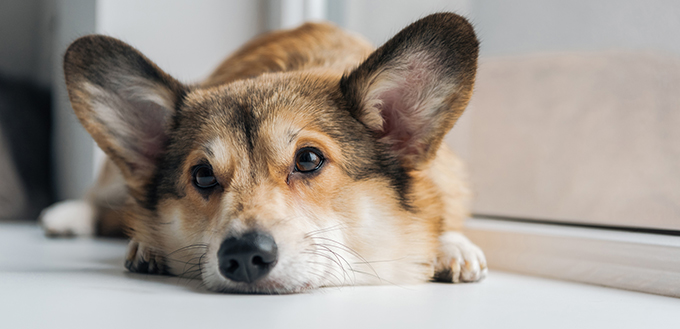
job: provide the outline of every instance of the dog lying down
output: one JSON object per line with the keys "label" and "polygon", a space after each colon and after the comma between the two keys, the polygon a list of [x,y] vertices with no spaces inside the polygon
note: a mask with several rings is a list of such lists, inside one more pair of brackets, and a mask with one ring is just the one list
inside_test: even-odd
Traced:
{"label": "dog lying down", "polygon": [[68,93],[77,117],[108,157],[97,182],[84,201],[65,201],[44,210],[41,221],[48,235],[110,235],[124,230],[131,240],[125,266],[132,272],[199,277],[211,291],[255,293],[294,293],[325,286],[417,283],[429,281],[466,282],[481,280],[487,271],[484,254],[459,231],[469,211],[470,198],[462,164],[441,141],[463,112],[471,96],[477,67],[478,43],[472,27],[463,17],[450,13],[436,13],[411,24],[375,51],[362,39],[329,24],[309,23],[295,29],[273,32],[254,39],[224,61],[206,81],[195,85],[181,84],[132,47],[111,37],[95,35],[79,38],[68,48],[63,61]]}

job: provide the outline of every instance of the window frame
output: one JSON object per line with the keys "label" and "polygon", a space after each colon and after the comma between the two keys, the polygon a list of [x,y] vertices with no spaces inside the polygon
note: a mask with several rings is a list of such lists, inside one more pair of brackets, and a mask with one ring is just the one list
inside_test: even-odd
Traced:
{"label": "window frame", "polygon": [[493,277],[493,270],[497,270],[610,287],[680,298],[680,236],[634,232],[618,231],[609,229],[568,226],[553,224],[523,222],[484,218],[472,218],[467,221],[465,228],[466,235],[484,251]]}

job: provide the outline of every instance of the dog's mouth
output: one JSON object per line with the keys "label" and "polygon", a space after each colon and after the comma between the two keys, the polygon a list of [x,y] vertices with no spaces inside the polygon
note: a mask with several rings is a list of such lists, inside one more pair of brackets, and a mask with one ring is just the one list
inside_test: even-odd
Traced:
{"label": "dog's mouth", "polygon": [[263,279],[261,281],[249,284],[240,283],[236,284],[232,284],[225,286],[209,288],[208,289],[215,292],[231,294],[295,294],[318,288],[310,282],[305,283],[301,285],[292,285],[272,280]]}
{"label": "dog's mouth", "polygon": [[251,231],[241,235],[224,239],[217,249],[208,248],[202,257],[200,273],[203,284],[208,290],[223,293],[250,294],[284,294],[299,293],[319,286],[319,282],[312,282],[305,273],[305,268],[289,257],[282,256],[275,240],[270,234],[262,231]]}
{"label": "dog's mouth", "polygon": [[341,250],[334,250],[329,247],[319,248],[319,244],[313,244],[294,251],[284,245],[280,250],[272,238],[258,232],[251,232],[237,239],[229,238],[224,240],[218,251],[208,252],[203,258],[203,265],[201,269],[201,278],[206,289],[214,292],[244,294],[291,294],[304,292],[322,287],[352,285],[356,284],[356,273],[352,272],[351,264],[352,259]]}
{"label": "dog's mouth", "polygon": [[295,279],[294,276],[288,275],[267,274],[253,281],[249,282],[247,280],[237,281],[223,274],[219,270],[215,271],[207,269],[202,278],[204,286],[209,290],[214,292],[234,294],[290,294],[299,293],[320,287],[319,283],[306,280]]}
{"label": "dog's mouth", "polygon": [[378,275],[367,260],[345,243],[339,225],[309,231],[296,238],[286,234],[273,235],[266,231],[257,229],[221,237],[214,236],[199,243],[184,247],[168,254],[170,273],[187,278],[200,279],[202,287],[212,292],[247,294],[286,294],[299,293],[323,287],[356,285]]}

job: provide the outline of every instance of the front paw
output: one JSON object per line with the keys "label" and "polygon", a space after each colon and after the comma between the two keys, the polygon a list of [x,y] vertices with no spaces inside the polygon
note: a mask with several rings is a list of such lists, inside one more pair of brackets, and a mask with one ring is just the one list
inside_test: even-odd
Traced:
{"label": "front paw", "polygon": [[168,272],[166,267],[165,260],[161,255],[148,245],[144,243],[139,243],[133,240],[128,244],[128,248],[125,266],[130,272],[146,274],[167,274]]}
{"label": "front paw", "polygon": [[69,200],[53,204],[41,212],[39,220],[47,236],[52,237],[94,236],[95,228],[96,213],[94,208],[89,202],[81,200]]}
{"label": "front paw", "polygon": [[440,236],[440,250],[436,263],[434,279],[441,282],[451,282],[455,283],[462,282],[473,282],[478,281],[486,277],[488,271],[485,256],[481,249],[475,245],[460,232],[446,232]]}

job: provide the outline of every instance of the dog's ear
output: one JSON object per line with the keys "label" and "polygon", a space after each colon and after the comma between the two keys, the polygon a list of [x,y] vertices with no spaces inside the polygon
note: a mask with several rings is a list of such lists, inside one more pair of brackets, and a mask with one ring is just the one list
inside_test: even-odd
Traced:
{"label": "dog's ear", "polygon": [[144,185],[153,173],[159,156],[164,150],[177,105],[185,92],[185,87],[162,71],[153,63],[132,47],[116,39],[104,36],[93,35],[80,38],[70,45],[64,57],[64,69],[67,87],[72,105],[78,118],[100,147],[118,166],[131,187]]}
{"label": "dog's ear", "polygon": [[434,158],[443,138],[463,112],[471,96],[477,66],[478,42],[472,27],[463,17],[450,13],[441,13],[428,16],[408,26],[372,54],[354,71],[343,77],[340,85],[342,93],[349,103],[351,114],[372,131],[380,142],[389,144],[395,154],[407,169],[416,169]]}

